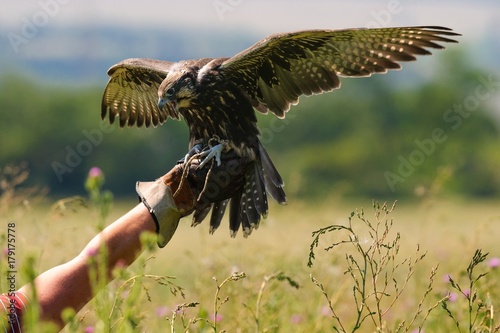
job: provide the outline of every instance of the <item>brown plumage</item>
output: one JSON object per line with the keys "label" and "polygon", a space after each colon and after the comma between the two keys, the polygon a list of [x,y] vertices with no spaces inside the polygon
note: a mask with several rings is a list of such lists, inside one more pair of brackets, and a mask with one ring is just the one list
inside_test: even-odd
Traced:
{"label": "brown plumage", "polygon": [[[184,118],[190,129],[190,149],[199,141],[207,142],[215,137],[228,142],[230,149],[254,162],[248,165],[243,188],[239,190],[230,198],[214,203],[211,220],[211,232],[218,226],[230,199],[230,229],[233,237],[241,224],[246,237],[268,211],[266,191],[281,204],[286,202],[282,179],[258,138],[259,133],[256,123],[255,109],[262,113],[270,112],[282,119],[293,104],[298,103],[300,95],[311,95],[333,90],[340,87],[339,77],[367,77],[374,73],[383,73],[401,67],[399,62],[416,60],[415,55],[431,54],[428,49],[440,49],[444,47],[440,43],[457,42],[450,37],[459,35],[444,27],[425,26],[392,28],[301,31],[271,35],[231,58],[209,58],[176,62],[171,62],[149,59],[127,59],[111,67],[108,72],[110,78],[102,99],[102,118],[108,116],[111,123],[118,117],[121,126],[155,126],[164,122],[169,117],[175,119]],[[200,223],[204,219],[212,205],[194,214],[194,224]]]}

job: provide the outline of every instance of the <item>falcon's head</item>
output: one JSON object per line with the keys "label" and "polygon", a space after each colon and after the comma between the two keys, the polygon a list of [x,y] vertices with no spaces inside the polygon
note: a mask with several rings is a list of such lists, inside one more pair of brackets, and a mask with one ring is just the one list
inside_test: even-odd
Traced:
{"label": "falcon's head", "polygon": [[170,71],[167,76],[160,85],[158,91],[159,100],[158,101],[158,106],[161,110],[166,103],[171,103],[174,109],[189,107],[191,103],[191,99],[195,96],[195,75],[190,71],[181,70],[177,71]]}

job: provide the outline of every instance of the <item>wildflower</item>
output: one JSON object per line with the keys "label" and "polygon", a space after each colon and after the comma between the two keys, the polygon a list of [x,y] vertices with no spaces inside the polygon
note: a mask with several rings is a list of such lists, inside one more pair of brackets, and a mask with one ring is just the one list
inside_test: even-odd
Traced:
{"label": "wildflower", "polygon": [[164,317],[166,316],[168,312],[168,308],[165,306],[160,306],[158,307],[157,307],[155,311],[158,317]]}
{"label": "wildflower", "polygon": [[94,333],[95,329],[94,331],[94,327],[90,326],[87,326],[84,331],[86,333]]}
{"label": "wildflower", "polygon": [[123,259],[119,259],[115,264],[115,268],[120,269],[122,269],[126,267],[126,261]]}
{"label": "wildflower", "polygon": [[92,167],[89,171],[88,177],[102,177],[103,175],[103,174],[102,170],[98,167]]}
{"label": "wildflower", "polygon": [[329,306],[323,306],[320,311],[321,315],[325,316],[329,316],[328,317],[332,315],[331,310]]}
{"label": "wildflower", "polygon": [[105,179],[103,171],[98,167],[92,167],[89,171],[87,178],[85,182],[85,187],[88,192],[90,192],[99,191],[103,184]]}
{"label": "wildflower", "polygon": [[290,319],[291,323],[297,325],[301,323],[304,319],[302,315],[298,314],[293,314]]}
{"label": "wildflower", "polygon": [[94,247],[91,247],[91,248],[87,250],[87,254],[89,257],[93,257],[97,255],[98,253],[98,248]]}
{"label": "wildflower", "polygon": [[183,312],[184,306],[183,304],[178,304],[175,309],[175,314],[179,315],[180,314]]}
{"label": "wildflower", "polygon": [[456,293],[452,292],[451,292],[447,295],[449,296],[448,298],[448,302],[454,302],[458,299],[458,295]]}
{"label": "wildflower", "polygon": [[464,292],[463,293],[465,297],[470,297],[471,293],[470,289],[466,289],[462,291]]}
{"label": "wildflower", "polygon": [[447,274],[445,276],[444,274],[443,281],[446,282],[450,282],[451,278],[451,275]]}
{"label": "wildflower", "polygon": [[222,315],[221,315],[217,313],[218,314],[211,314],[210,316],[211,320],[218,323],[219,322],[222,320]]}
{"label": "wildflower", "polygon": [[492,257],[488,262],[488,267],[492,268],[493,269],[500,267],[500,258],[498,257]]}

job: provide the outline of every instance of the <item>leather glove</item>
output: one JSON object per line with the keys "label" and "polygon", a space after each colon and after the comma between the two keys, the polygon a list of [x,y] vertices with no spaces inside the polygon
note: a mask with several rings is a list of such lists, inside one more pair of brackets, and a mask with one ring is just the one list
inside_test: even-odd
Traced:
{"label": "leather glove", "polygon": [[238,156],[234,151],[221,153],[221,164],[217,165],[214,159],[202,168],[197,169],[203,158],[192,158],[190,163],[178,163],[165,175],[151,182],[137,182],[136,189],[140,199],[149,210],[156,222],[158,238],[157,244],[161,249],[169,242],[176,230],[181,217],[187,216],[196,211],[203,211],[214,202],[218,202],[229,198],[243,187],[244,175],[248,161]]}

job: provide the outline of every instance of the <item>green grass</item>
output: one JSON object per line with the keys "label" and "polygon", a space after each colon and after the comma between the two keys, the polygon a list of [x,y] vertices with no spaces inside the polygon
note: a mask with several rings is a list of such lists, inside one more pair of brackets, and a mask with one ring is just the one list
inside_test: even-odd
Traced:
{"label": "green grass", "polygon": [[[117,270],[115,279],[89,304],[77,314],[68,311],[65,315],[69,322],[65,332],[81,332],[91,328],[96,332],[329,332],[417,332],[421,329],[426,332],[498,332],[500,299],[500,268],[489,268],[489,259],[500,256],[498,223],[500,218],[497,203],[465,200],[426,199],[420,202],[399,202],[394,209],[391,205],[374,204],[368,200],[346,202],[336,198],[326,198],[320,202],[303,202],[291,200],[288,206],[271,205],[268,219],[246,240],[240,234],[234,239],[230,239],[226,221],[214,235],[209,235],[207,223],[191,229],[189,218],[182,220],[176,235],[164,249],[149,248],[130,268]],[[67,261],[76,256],[101,227],[101,210],[69,201],[64,211],[46,198],[42,200],[36,195],[31,195],[32,200],[4,200],[1,208],[0,247],[5,248],[4,233],[8,222],[16,222],[16,261],[21,267],[17,282],[18,287],[29,281],[29,273],[40,272]],[[137,202],[115,202],[105,220],[106,224],[123,214]],[[313,249],[312,267],[307,266]],[[4,290],[6,282],[2,279],[0,285]],[[2,266],[7,257],[2,253]]]}

